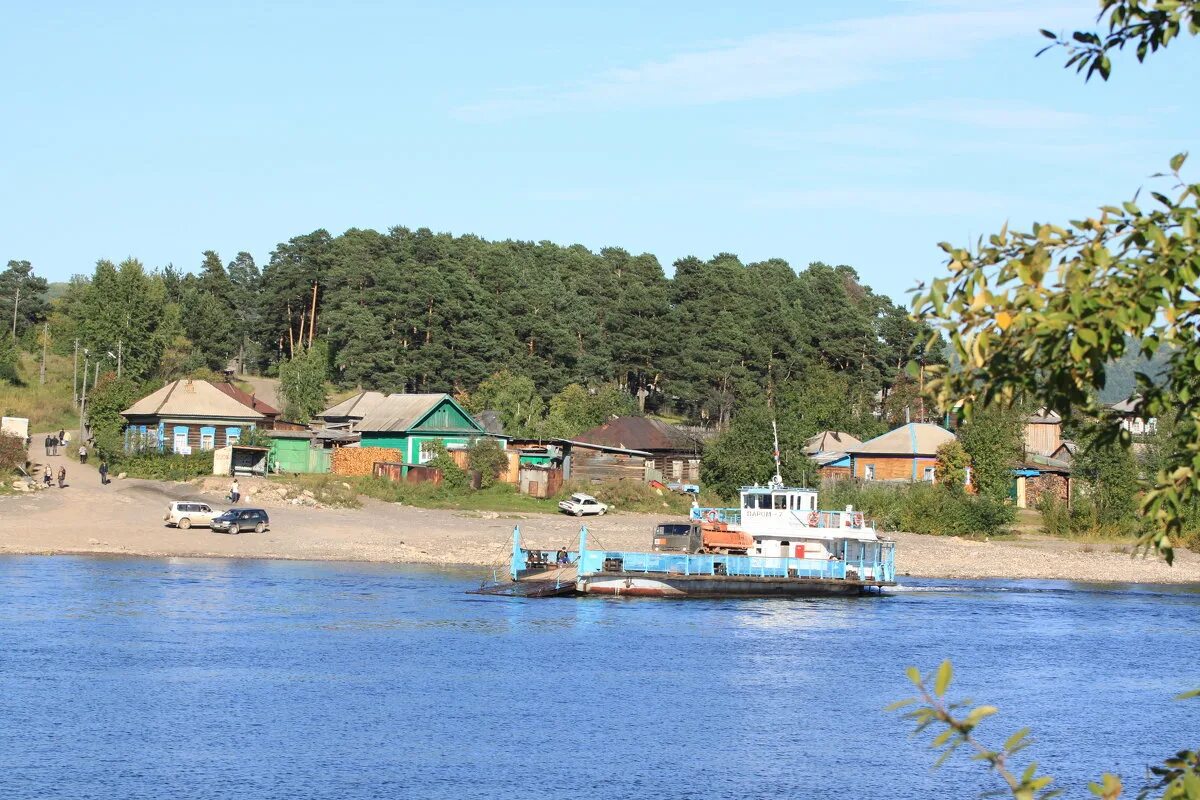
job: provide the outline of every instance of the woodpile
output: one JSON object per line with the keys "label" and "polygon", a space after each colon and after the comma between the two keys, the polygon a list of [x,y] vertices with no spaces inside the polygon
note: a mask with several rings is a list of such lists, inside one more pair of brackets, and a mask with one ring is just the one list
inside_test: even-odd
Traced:
{"label": "woodpile", "polygon": [[352,476],[368,476],[372,474],[374,462],[403,462],[401,452],[396,448],[373,447],[342,447],[334,451],[331,461],[331,470],[334,474]]}

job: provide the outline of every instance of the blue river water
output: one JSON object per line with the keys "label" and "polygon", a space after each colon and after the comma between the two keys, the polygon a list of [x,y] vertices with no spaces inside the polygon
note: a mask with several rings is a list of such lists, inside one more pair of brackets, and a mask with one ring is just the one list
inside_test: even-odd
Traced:
{"label": "blue river water", "polygon": [[1030,752],[1072,797],[1086,797],[1086,781],[1112,769],[1138,787],[1146,766],[1199,738],[1200,701],[1173,701],[1173,694],[1200,686],[1200,590],[1032,582],[915,580],[884,597],[808,600],[509,599],[467,595],[473,574],[395,566],[334,563],[0,557],[0,798],[337,798],[755,798],[970,797],[997,785],[965,757],[935,771],[928,751],[884,705],[910,694],[903,668],[952,658],[958,671],[953,691],[1002,708],[979,732],[995,744],[1028,723],[1037,740]]}

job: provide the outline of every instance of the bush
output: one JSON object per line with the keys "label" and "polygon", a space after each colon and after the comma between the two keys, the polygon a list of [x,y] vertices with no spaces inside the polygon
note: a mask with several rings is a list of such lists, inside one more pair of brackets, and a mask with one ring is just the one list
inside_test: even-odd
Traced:
{"label": "bush", "polygon": [[493,486],[500,475],[508,466],[508,457],[494,438],[482,437],[474,440],[468,448],[468,462],[471,470],[479,472],[481,476],[481,488],[487,488]]}
{"label": "bush", "polygon": [[881,530],[941,535],[994,535],[1002,532],[1016,519],[1012,505],[986,497],[974,496],[926,483],[892,485],[880,484],[866,484],[848,480],[830,483],[822,490],[821,507],[828,509],[838,509],[851,505],[871,518]]}
{"label": "bush", "polygon": [[25,465],[27,454],[24,440],[20,437],[5,433],[0,433],[0,476],[6,475],[17,468]]}
{"label": "bush", "polygon": [[125,472],[129,477],[146,479],[170,481],[188,481],[213,474],[213,451],[204,451],[190,455],[184,455],[153,453],[121,454],[109,460],[111,473]]}
{"label": "bush", "polygon": [[468,474],[451,458],[443,442],[429,442],[434,452],[434,457],[425,463],[425,466],[441,470],[443,477],[443,486],[449,489],[465,489],[469,486]]}

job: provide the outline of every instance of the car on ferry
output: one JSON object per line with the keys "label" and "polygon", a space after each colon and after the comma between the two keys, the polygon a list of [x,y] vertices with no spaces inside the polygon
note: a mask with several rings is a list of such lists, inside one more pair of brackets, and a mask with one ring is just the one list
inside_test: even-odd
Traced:
{"label": "car on ferry", "polygon": [[575,493],[565,500],[558,502],[558,508],[565,513],[571,514],[577,517],[588,515],[604,515],[608,510],[608,506],[590,495],[582,493]]}

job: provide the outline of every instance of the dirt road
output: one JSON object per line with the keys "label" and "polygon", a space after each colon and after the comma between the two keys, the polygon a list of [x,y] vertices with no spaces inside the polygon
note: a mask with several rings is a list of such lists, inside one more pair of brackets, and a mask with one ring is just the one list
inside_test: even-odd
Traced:
{"label": "dirt road", "polygon": [[[360,509],[347,510],[267,505],[272,527],[262,534],[225,535],[201,527],[184,531],[164,526],[163,517],[170,500],[198,499],[224,509],[220,493],[201,494],[194,485],[140,480],[116,480],[102,487],[95,462],[83,466],[63,456],[44,456],[43,434],[34,437],[30,455],[37,476],[47,462],[55,472],[64,464],[68,472],[67,487],[0,497],[0,553],[105,554],[175,557],[258,558],[402,562],[488,566],[505,564],[514,525],[519,525],[526,543],[550,549],[570,545],[579,533],[580,520],[562,515],[481,513],[422,509],[367,500]],[[898,573],[929,577],[999,577],[1110,582],[1200,583],[1200,555],[1182,552],[1172,568],[1155,558],[1134,560],[1111,544],[1088,544],[1036,537],[1006,541],[984,542],[896,533]],[[649,545],[650,531],[661,516],[639,514],[613,514],[586,520],[593,546],[617,549],[643,549]],[[253,505],[253,496],[246,496],[241,505]]]}

